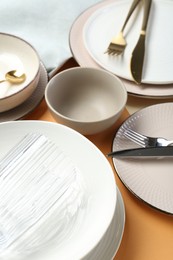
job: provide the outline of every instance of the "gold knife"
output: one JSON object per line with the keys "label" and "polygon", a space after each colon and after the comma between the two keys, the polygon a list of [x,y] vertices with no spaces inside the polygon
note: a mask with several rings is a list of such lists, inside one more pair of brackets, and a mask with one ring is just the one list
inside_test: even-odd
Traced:
{"label": "gold knife", "polygon": [[140,84],[142,79],[142,72],[144,59],[145,51],[145,44],[146,32],[148,21],[150,11],[151,3],[152,0],[144,0],[144,9],[143,20],[139,38],[137,43],[132,53],[131,61],[130,62],[130,66],[132,77],[137,84]]}

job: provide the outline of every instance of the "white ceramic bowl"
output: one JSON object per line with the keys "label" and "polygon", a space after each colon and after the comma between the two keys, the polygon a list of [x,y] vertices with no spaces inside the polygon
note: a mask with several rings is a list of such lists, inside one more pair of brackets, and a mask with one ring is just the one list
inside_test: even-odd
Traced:
{"label": "white ceramic bowl", "polygon": [[22,39],[13,35],[2,33],[0,33],[0,41],[1,45],[0,50],[0,80],[4,78],[5,75],[8,71],[15,70],[23,72],[26,74],[26,78],[24,82],[16,84],[10,83],[9,81],[5,81],[0,83],[0,113],[11,109],[19,105],[29,98],[35,89],[38,83],[40,72],[40,60],[38,55],[36,51],[29,43]]}
{"label": "white ceramic bowl", "polygon": [[127,98],[127,92],[121,80],[113,74],[101,69],[87,68],[75,67],[59,73],[50,80],[45,91],[45,98],[49,109],[56,121],[72,128],[85,135],[95,134],[104,130],[112,126],[120,116],[126,104]]}

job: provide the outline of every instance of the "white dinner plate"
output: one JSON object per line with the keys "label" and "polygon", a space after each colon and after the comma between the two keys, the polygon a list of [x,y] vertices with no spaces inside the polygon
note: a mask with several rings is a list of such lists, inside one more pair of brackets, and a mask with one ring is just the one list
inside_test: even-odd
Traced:
{"label": "white dinner plate", "polygon": [[[144,201],[151,206],[157,209],[166,213],[173,214],[173,190],[172,186],[173,180],[173,169],[172,158],[165,158],[143,159],[124,159],[113,158],[113,162],[116,170],[121,180],[128,189],[139,198]],[[112,150],[114,151],[124,149],[134,148],[139,146],[133,142],[129,140],[124,136],[124,132],[127,127],[145,135],[156,137],[163,137],[169,140],[173,140],[173,115],[173,103],[164,103],[150,106],[139,111],[135,113],[126,120],[119,129],[113,141],[113,145]]]}
{"label": "white dinner plate", "polygon": [[[111,40],[120,30],[128,12],[131,2],[130,0],[116,0],[115,2],[97,10],[88,19],[83,30],[84,43],[92,58],[103,68],[125,79],[132,80],[130,69],[131,54],[138,40],[143,16],[143,2],[138,5],[131,18],[124,33],[127,43],[124,53],[118,56],[104,54]],[[170,32],[173,31],[172,15],[173,9],[173,1],[157,0],[153,0],[151,6],[150,14],[148,24],[146,37],[145,52],[142,80],[143,83],[156,84],[169,84],[173,82],[172,72],[173,62],[173,54],[172,50],[173,42],[173,38]]]}
{"label": "white dinner plate", "polygon": [[[83,34],[85,25],[92,15],[98,10],[98,11],[103,8],[105,8],[111,4],[116,4],[116,2],[121,0],[108,0],[106,1],[102,1],[98,4],[94,5],[86,10],[78,17],[77,18],[72,25],[69,36],[69,40],[71,51],[74,57],[80,66],[85,67],[89,67],[102,68],[91,56],[86,47],[84,43],[84,41]],[[168,98],[173,97],[173,84],[160,85],[152,84],[141,84],[140,86],[136,84],[132,81],[121,78],[129,94],[139,97],[148,98]],[[125,1],[120,1],[123,2]]]}
{"label": "white dinner plate", "polygon": [[45,88],[48,82],[48,75],[44,65],[42,64],[44,63],[40,63],[40,76],[38,84],[35,90],[32,94],[25,102],[18,106],[10,110],[0,113],[0,122],[4,122],[9,121],[21,119],[29,113],[40,103],[44,96],[44,94]]}
{"label": "white dinner plate", "polygon": [[55,123],[39,121],[29,121],[18,121],[1,123],[0,126],[1,139],[0,158],[1,158],[16,144],[27,134],[30,133],[38,132],[46,136],[60,148],[74,163],[81,174],[85,188],[84,192],[87,200],[80,212],[79,221],[74,226],[70,234],[59,243],[56,244],[56,240],[52,245],[45,246],[45,250],[34,253],[28,258],[23,258],[21,259],[46,260],[63,259],[67,260],[84,258],[100,241],[104,235],[110,224],[114,215],[117,199],[117,195],[116,184],[113,171],[108,161],[98,148],[86,138],[77,132],[65,126]]}

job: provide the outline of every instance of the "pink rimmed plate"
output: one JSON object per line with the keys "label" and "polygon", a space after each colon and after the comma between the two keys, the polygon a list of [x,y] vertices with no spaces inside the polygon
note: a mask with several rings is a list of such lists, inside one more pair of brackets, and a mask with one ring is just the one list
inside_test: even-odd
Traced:
{"label": "pink rimmed plate", "polygon": [[[127,6],[128,0],[124,1],[117,0],[115,1],[111,0],[107,0],[99,3],[89,8],[80,15],[74,22],[71,28],[69,36],[69,42],[72,54],[80,66],[87,67],[94,67],[99,68],[101,67],[91,56],[86,47],[83,36],[84,32],[84,27],[85,27],[88,20],[95,12],[112,4],[116,4],[116,2],[120,2],[118,3],[124,2]],[[142,84],[139,86],[137,85],[133,82],[129,80],[123,78],[122,79],[129,94],[140,97],[149,98],[169,98],[173,97],[173,84],[159,85],[161,84]]]}

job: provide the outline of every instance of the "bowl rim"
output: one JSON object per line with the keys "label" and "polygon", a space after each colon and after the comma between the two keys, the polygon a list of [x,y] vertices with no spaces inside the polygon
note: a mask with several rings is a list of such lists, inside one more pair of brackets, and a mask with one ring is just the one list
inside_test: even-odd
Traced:
{"label": "bowl rim", "polygon": [[0,98],[0,101],[3,100],[10,98],[13,96],[14,96],[22,92],[30,85],[34,82],[39,75],[40,73],[40,58],[38,53],[34,47],[28,42],[24,39],[16,35],[11,34],[3,32],[0,32],[0,36],[2,35],[7,36],[18,39],[19,40],[23,42],[29,46],[34,52],[36,55],[38,61],[38,65],[35,75],[32,80],[21,89],[18,91],[7,96]]}
{"label": "bowl rim", "polygon": [[[74,68],[69,68],[62,71],[57,74],[52,78],[50,80],[47,85],[45,89],[45,100],[49,109],[53,111],[56,115],[70,122],[86,124],[103,122],[112,118],[119,114],[123,109],[125,106],[126,105],[128,96],[127,91],[123,82],[117,76],[112,73],[101,68],[83,67],[72,67]],[[121,84],[121,88],[124,94],[124,99],[121,105],[117,110],[116,115],[115,114],[111,114],[113,115],[101,119],[95,120],[84,121],[78,120],[74,118],[71,118],[60,113],[56,110],[54,108],[50,102],[49,101],[48,94],[48,90],[53,80],[54,80],[60,76],[60,75],[65,73],[69,71],[76,70],[86,70],[87,69],[98,71],[102,71],[104,73],[113,77]]]}

